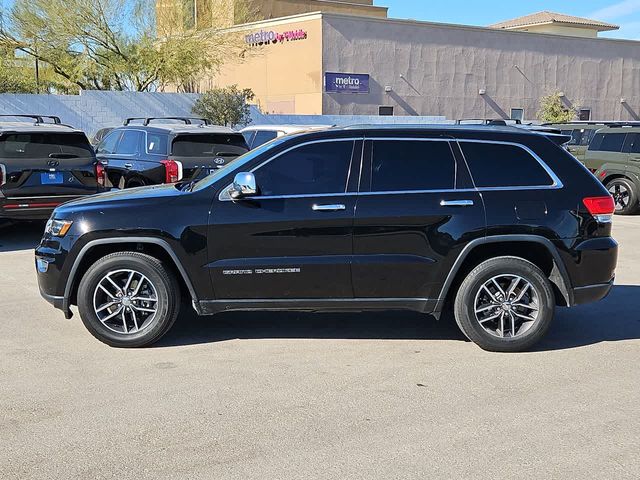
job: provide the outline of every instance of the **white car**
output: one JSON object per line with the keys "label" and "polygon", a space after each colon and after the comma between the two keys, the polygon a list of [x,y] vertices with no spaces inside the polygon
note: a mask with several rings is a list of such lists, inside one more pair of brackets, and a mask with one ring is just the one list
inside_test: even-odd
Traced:
{"label": "white car", "polygon": [[276,138],[289,134],[298,133],[306,131],[326,129],[332,127],[329,125],[255,125],[240,130],[240,132],[244,137],[249,148],[253,149]]}

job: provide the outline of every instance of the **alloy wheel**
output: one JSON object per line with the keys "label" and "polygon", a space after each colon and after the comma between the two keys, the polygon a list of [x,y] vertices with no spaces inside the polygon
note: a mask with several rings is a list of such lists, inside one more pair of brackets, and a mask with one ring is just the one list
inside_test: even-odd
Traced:
{"label": "alloy wheel", "polygon": [[535,287],[528,281],[522,277],[516,275],[504,274],[492,278],[483,284],[476,295],[474,305],[474,312],[477,321],[484,330],[493,336],[501,338],[515,338],[523,335],[535,324],[540,314],[540,296]]}
{"label": "alloy wheel", "polygon": [[101,323],[107,328],[117,333],[129,335],[138,333],[149,326],[157,316],[158,306],[158,297],[156,288],[146,276],[136,270],[124,269],[109,272],[99,281],[94,291],[93,300],[94,312]]}
{"label": "alloy wheel", "polygon": [[620,211],[628,207],[630,200],[630,193],[627,187],[620,183],[616,183],[609,188],[609,193],[613,196],[615,203],[615,207],[616,211]]}

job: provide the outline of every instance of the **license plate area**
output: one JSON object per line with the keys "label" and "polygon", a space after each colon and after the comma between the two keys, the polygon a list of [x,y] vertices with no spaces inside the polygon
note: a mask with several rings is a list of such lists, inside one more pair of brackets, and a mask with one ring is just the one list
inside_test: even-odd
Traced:
{"label": "license plate area", "polygon": [[53,185],[62,184],[64,180],[63,173],[59,172],[48,172],[42,173],[40,175],[41,184],[46,185]]}

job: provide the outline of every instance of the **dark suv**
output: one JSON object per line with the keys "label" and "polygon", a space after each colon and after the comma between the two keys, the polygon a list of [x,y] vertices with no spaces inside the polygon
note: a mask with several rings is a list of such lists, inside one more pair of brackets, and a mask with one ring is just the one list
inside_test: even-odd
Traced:
{"label": "dark suv", "polygon": [[112,129],[96,147],[97,158],[105,167],[107,174],[107,186],[121,189],[165,183],[173,183],[183,180],[189,181],[201,179],[250,150],[243,136],[229,128],[210,125],[206,120],[181,117],[131,118],[126,120],[123,126]]}
{"label": "dark suv", "polygon": [[55,211],[51,221],[57,230],[46,232],[35,253],[41,294],[70,318],[70,305],[77,305],[83,322],[93,335],[111,346],[132,347],[151,344],[164,335],[176,319],[182,297],[189,299],[198,314],[207,315],[233,310],[286,310],[317,311],[412,310],[440,316],[450,305],[464,334],[483,348],[496,351],[517,351],[529,348],[545,334],[557,306],[572,306],[603,299],[613,286],[618,245],[611,237],[613,200],[604,187],[577,160],[546,136],[511,127],[401,127],[342,128],[281,137],[252,151],[202,181],[117,192],[64,205]]}
{"label": "dark suv", "polygon": [[66,201],[79,197],[94,194],[103,190],[105,177],[103,168],[97,161],[86,135],[81,131],[60,123],[59,117],[38,115],[3,115],[0,124],[0,218],[16,220],[31,220],[48,219],[55,207]]}

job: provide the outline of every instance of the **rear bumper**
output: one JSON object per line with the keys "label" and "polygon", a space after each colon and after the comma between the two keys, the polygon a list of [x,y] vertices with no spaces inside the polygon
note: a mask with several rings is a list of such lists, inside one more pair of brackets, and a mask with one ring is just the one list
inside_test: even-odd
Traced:
{"label": "rear bumper", "polygon": [[54,196],[32,197],[6,197],[0,198],[0,218],[4,218],[18,220],[44,220],[48,219],[55,208],[63,203],[82,197],[82,195],[76,195],[72,196]]}
{"label": "rear bumper", "polygon": [[612,289],[614,282],[613,278],[610,282],[602,284],[591,285],[582,287],[574,288],[573,291],[574,305],[579,305],[597,302],[607,297]]}

